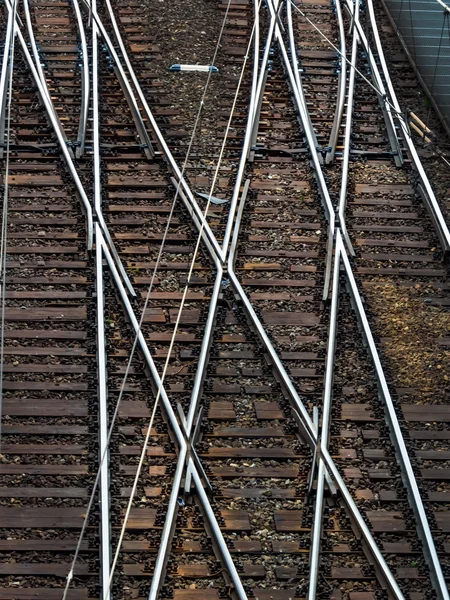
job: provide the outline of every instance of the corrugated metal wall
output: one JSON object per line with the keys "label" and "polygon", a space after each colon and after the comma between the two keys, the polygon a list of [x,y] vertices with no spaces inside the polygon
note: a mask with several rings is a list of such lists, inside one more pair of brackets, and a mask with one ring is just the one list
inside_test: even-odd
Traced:
{"label": "corrugated metal wall", "polygon": [[415,65],[421,76],[429,94],[433,98],[448,131],[450,131],[450,13],[445,13],[443,7],[434,0],[383,0],[391,15]]}

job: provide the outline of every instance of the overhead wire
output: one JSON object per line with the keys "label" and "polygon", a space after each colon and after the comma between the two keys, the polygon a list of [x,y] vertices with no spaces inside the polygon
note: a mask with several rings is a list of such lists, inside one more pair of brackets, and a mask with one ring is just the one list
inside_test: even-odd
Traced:
{"label": "overhead wire", "polygon": [[381,90],[370,81],[356,66],[351,64],[351,62],[325,34],[314,22],[310,20],[308,16],[295,4],[294,0],[286,0],[291,3],[294,8],[319,34],[339,55],[343,60],[347,62],[350,67],[374,90],[376,94],[388,104],[392,112],[396,113],[398,117],[403,118],[403,114],[398,112],[395,107]]}
{"label": "overhead wire", "polygon": [[[412,139],[413,137],[409,127],[408,120],[403,113],[398,111],[385,94],[380,91],[356,66],[352,65],[348,58],[341,53],[339,49],[323,32],[315,23],[311,21],[305,13],[295,4],[294,0],[287,0],[301,15],[321,36],[349,65],[375,92],[379,97],[389,105],[390,111],[396,115],[396,117],[404,123],[407,131],[404,131],[405,135],[407,133],[408,137]],[[449,41],[450,39],[450,18],[447,18],[449,33]],[[444,17],[449,17],[449,13],[445,13]]]}
{"label": "overhead wire", "polygon": [[[6,131],[6,146],[5,175],[2,214],[2,221],[0,245],[0,250],[1,288],[0,292],[1,298],[1,321],[0,344],[0,448],[2,440],[3,389],[4,363],[5,329],[6,305],[6,262],[7,240],[8,216],[9,182],[10,148],[11,126],[12,96],[15,52],[17,0],[13,0],[12,13],[12,28],[12,34],[9,48],[4,50],[9,53],[9,68],[7,118]],[[2,144],[5,140],[0,140]]]}

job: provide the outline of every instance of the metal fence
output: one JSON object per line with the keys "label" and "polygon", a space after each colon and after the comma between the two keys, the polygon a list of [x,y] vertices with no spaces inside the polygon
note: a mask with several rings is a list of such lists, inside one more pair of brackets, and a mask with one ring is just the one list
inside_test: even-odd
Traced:
{"label": "metal fence", "polygon": [[436,0],[383,0],[395,24],[410,57],[416,68],[429,97],[432,101],[441,118],[446,129],[450,134],[450,7],[447,11],[443,5]]}

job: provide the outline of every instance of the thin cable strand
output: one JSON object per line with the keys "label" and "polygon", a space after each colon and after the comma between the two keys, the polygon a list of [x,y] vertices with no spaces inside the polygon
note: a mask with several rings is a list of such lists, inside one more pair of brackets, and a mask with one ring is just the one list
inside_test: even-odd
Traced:
{"label": "thin cable strand", "polygon": [[[100,480],[102,467],[107,457],[110,443],[113,431],[117,418],[131,366],[135,353],[137,347],[138,339],[153,288],[165,244],[179,194],[181,183],[183,179],[187,164],[205,103],[206,96],[212,74],[211,70],[208,74],[201,100],[199,106],[190,140],[183,164],[175,195],[173,200],[156,261],[138,325],[138,329],[134,337],[133,343],[124,376],[121,385],[118,398],[108,432],[106,444],[104,451],[101,457],[99,466],[86,512],[86,514],[76,547],[70,570],[66,579],[66,585],[62,600],[66,600],[67,594],[74,572],[74,568],[78,559],[84,537],[87,527],[88,521],[94,502],[96,491]],[[214,66],[231,4],[231,0],[229,0],[227,6],[211,64]]]}
{"label": "thin cable strand", "polygon": [[356,66],[352,65],[348,58],[340,52],[340,51],[326,35],[317,27],[295,3],[294,0],[287,0],[301,15],[321,36],[339,55],[344,60],[348,63],[350,67],[354,69],[356,72],[376,93],[381,98],[386,101],[390,108],[399,118],[404,116],[396,110],[394,106],[390,103],[387,97],[359,70]]}
{"label": "thin cable strand", "polygon": [[201,243],[205,220],[211,203],[211,198],[214,191],[228,136],[243,77],[249,56],[249,51],[255,30],[255,26],[253,26],[251,35],[232,106],[224,138],[218,160],[212,184],[210,190],[207,204],[204,211],[204,216],[195,248],[182,298],[174,328],[158,390],[141,453],[135,478],[120,534],[111,570],[109,586],[105,598],[109,594],[118,560],[128,520],[131,510],[140,475],[145,458],[148,444],[151,435],[151,431],[158,406],[160,397],[172,351],[187,293],[194,268],[198,251]]}

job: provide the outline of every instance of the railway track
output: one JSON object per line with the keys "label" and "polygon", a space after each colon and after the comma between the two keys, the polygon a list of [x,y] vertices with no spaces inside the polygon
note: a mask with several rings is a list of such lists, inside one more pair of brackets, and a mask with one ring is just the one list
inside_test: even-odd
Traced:
{"label": "railway track", "polygon": [[[447,371],[448,289],[446,264],[450,237],[440,207],[405,126],[384,61],[371,2],[359,8],[347,2],[252,3],[245,0],[197,3],[177,9],[152,1],[119,5],[42,0],[19,6],[13,66],[11,113],[6,105],[2,171],[7,230],[2,393],[0,599],[229,598],[358,600],[448,598],[448,514]],[[174,62],[217,64],[220,75],[172,73],[167,68]],[[14,6],[1,15],[5,41],[12,30]]]}

